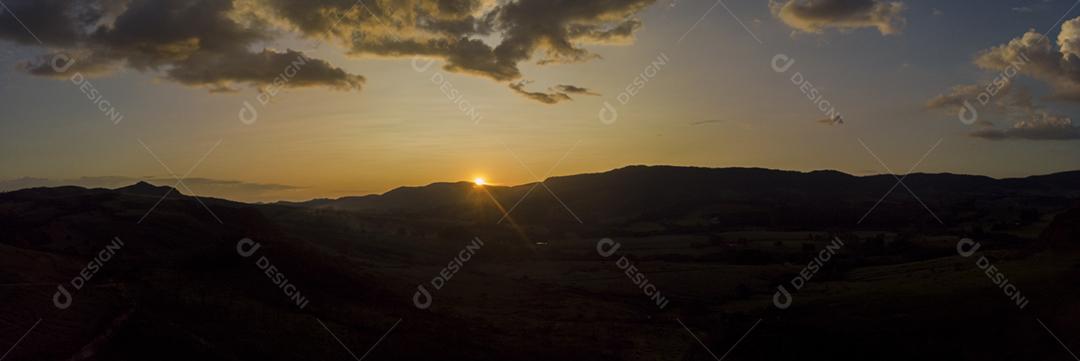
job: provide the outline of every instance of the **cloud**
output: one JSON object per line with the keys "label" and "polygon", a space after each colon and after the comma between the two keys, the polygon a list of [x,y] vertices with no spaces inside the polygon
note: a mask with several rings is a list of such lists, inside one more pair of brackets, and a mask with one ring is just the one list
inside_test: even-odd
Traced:
{"label": "cloud", "polygon": [[[957,110],[964,106],[965,101],[977,107],[980,116],[975,124],[983,128],[969,134],[973,137],[992,140],[1020,139],[1031,140],[1063,140],[1080,139],[1080,128],[1073,127],[1071,119],[1063,115],[1051,113],[1043,106],[1035,103],[1033,97],[1027,88],[1009,82],[1002,88],[996,88],[992,85],[985,86],[975,85],[957,85],[948,93],[932,98],[927,104],[927,109],[940,109],[954,115]],[[994,129],[995,124],[988,117],[1000,118],[1012,123],[1012,128]],[[992,97],[989,89],[998,89]],[[987,100],[984,105],[981,100]]]}
{"label": "cloud", "polygon": [[948,94],[941,94],[929,100],[926,105],[926,109],[947,109],[951,110],[963,106],[964,102],[977,97],[982,89],[977,83],[970,85],[957,85],[952,88]]}
{"label": "cloud", "polygon": [[[123,67],[160,75],[165,79],[217,91],[235,91],[240,84],[253,86],[320,87],[341,90],[359,90],[366,79],[322,60],[309,58],[300,51],[266,49],[261,46],[291,33],[305,39],[331,42],[344,48],[353,57],[428,57],[442,60],[447,71],[486,77],[501,82],[515,82],[523,78],[519,64],[532,61],[538,64],[578,63],[600,58],[584,45],[624,45],[633,42],[634,34],[644,25],[634,16],[656,0],[407,0],[358,2],[346,0],[8,0],[8,4],[45,43],[44,48],[69,53],[78,61],[62,75],[53,71],[50,56],[24,63],[24,69],[32,74],[59,77],[75,71],[103,76]],[[0,15],[0,39],[36,46],[36,41],[6,15]],[[285,82],[280,77],[295,62],[305,62]],[[562,98],[554,92],[551,97],[533,96],[538,101]],[[564,89],[562,94],[586,94]]]}
{"label": "cloud", "polygon": [[970,136],[991,140],[1013,140],[1017,139],[1030,140],[1080,140],[1080,127],[1073,125],[1071,119],[1063,116],[1044,113],[1039,113],[1030,119],[1016,123],[1013,127],[1001,130],[997,129],[985,129],[971,133]]}
{"label": "cloud", "polygon": [[[1027,88],[1014,85],[1013,80],[1000,78],[995,82],[991,82],[985,85],[973,84],[956,85],[946,94],[941,94],[929,100],[926,105],[926,109],[941,110],[954,115],[957,110],[965,106],[965,102],[977,106],[979,114],[1007,118],[1023,118],[1031,116],[1042,109],[1036,105],[1030,92]],[[985,120],[980,120],[983,124],[987,124]]]}
{"label": "cloud", "polygon": [[748,123],[724,119],[708,119],[704,120],[689,122],[688,125],[697,127],[715,125],[720,126],[727,130],[738,129],[746,131],[750,131],[754,129],[752,125]]}
{"label": "cloud", "polygon": [[695,126],[724,123],[728,121],[724,120],[716,119],[711,119],[709,120],[697,121],[689,123],[690,125]]}
{"label": "cloud", "polygon": [[[232,82],[243,82],[262,87],[269,85],[265,79],[289,79],[283,83],[292,88],[320,86],[337,90],[360,90],[365,81],[364,77],[349,73],[323,60],[310,58],[300,52],[289,50],[282,52],[265,50],[260,53],[241,52],[234,54],[214,54],[192,57],[181,67],[170,69],[167,73],[169,78],[186,85],[204,85],[219,89],[233,90],[229,85]],[[290,75],[294,70],[296,75]]]}
{"label": "cloud", "polygon": [[1080,101],[1080,17],[1062,23],[1056,43],[1052,42],[1049,37],[1031,30],[1007,43],[983,51],[975,58],[975,64],[985,70],[998,71],[1011,67],[1016,69],[1018,73],[1040,80],[1050,86],[1053,91],[1052,97],[1059,100]]}
{"label": "cloud", "polygon": [[576,39],[580,39],[586,42],[602,44],[620,44],[632,42],[634,33],[644,25],[640,20],[632,18],[605,28],[586,25],[572,25],[569,30],[570,36]]}
{"label": "cloud", "polygon": [[998,74],[986,85],[957,85],[950,92],[930,99],[925,106],[929,109],[958,110],[968,104],[975,107],[980,114],[1003,118],[1012,123],[1011,127],[1001,129],[993,128],[994,123],[980,116],[978,124],[986,128],[970,133],[974,137],[992,140],[1080,140],[1080,128],[1073,125],[1070,117],[1052,112],[1036,102],[1028,89],[1014,84],[1017,76],[1024,75],[1040,81],[1050,87],[1050,99],[1071,102],[1080,102],[1080,17],[1064,22],[1055,44],[1048,37],[1031,30],[1007,43],[980,52],[973,61],[978,68]]}
{"label": "cloud", "polygon": [[571,85],[558,85],[553,88],[548,89],[548,92],[531,92],[524,89],[525,86],[531,83],[531,81],[520,81],[509,84],[509,87],[515,92],[527,98],[547,104],[556,104],[560,102],[573,100],[569,94],[583,95],[598,96],[601,95],[586,88]]}
{"label": "cloud", "polygon": [[906,24],[906,20],[901,14],[905,8],[903,2],[890,2],[879,0],[786,0],[780,1],[770,0],[770,7],[774,15],[790,27],[799,31],[811,33],[820,33],[830,28],[842,30],[849,30],[863,28],[875,28],[883,35],[899,34]]}
{"label": "cloud", "polygon": [[844,118],[838,115],[830,118],[822,118],[814,121],[819,124],[832,126],[837,125],[841,125],[845,124]]}
{"label": "cloud", "polygon": [[586,88],[574,86],[575,85],[558,85],[554,88],[557,90],[569,94],[576,94],[596,96],[600,96],[601,94],[592,91]]}
{"label": "cloud", "polygon": [[[44,43],[44,47],[58,51],[22,64],[22,68],[31,74],[54,77],[66,77],[76,72],[92,75],[104,75],[123,67],[160,75],[165,79],[188,85],[207,88],[213,91],[234,90],[236,85],[300,87],[318,86],[343,90],[359,90],[364,80],[362,76],[351,74],[324,61],[310,58],[297,51],[251,50],[258,42],[270,40],[277,34],[262,20],[243,16],[231,0],[25,0],[7,2],[9,6]],[[0,29],[0,38],[28,44],[34,41],[15,21],[0,19],[5,26]],[[74,59],[74,64],[68,67],[67,58]],[[63,61],[54,61],[58,55],[64,56]]]}
{"label": "cloud", "polygon": [[556,104],[563,101],[568,101],[573,99],[567,94],[562,92],[554,91],[546,93],[542,92],[530,92],[524,89],[525,86],[531,82],[526,81],[519,81],[521,82],[512,83],[508,86],[515,92],[527,98],[547,104]]}

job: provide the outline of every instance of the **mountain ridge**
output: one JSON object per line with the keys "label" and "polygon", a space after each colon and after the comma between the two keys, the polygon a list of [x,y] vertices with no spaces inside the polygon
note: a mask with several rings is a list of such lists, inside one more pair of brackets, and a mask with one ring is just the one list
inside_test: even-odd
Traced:
{"label": "mountain ridge", "polygon": [[[811,175],[818,174],[825,174],[859,178],[886,177],[901,177],[905,175],[884,173],[861,175],[856,175],[833,169],[826,169],[807,171],[802,171],[760,167],[722,167],[718,168],[710,167],[663,165],[631,165],[600,172],[590,172],[549,177],[543,181],[594,175],[603,175],[631,169],[645,169],[708,170],[752,170]],[[316,198],[305,201],[286,201],[270,202],[270,204],[290,204],[295,205],[313,202],[326,202],[382,196],[400,190],[419,189],[447,184],[460,185],[474,185],[470,181],[441,181],[425,185],[405,186],[400,186],[383,193],[374,193],[363,195],[353,195],[334,198]],[[1068,175],[1080,179],[1080,170],[1072,170],[1045,174],[1016,177],[997,178],[989,176],[948,172],[936,173],[916,172],[907,176],[950,176],[980,178],[1001,181],[1035,179]],[[514,185],[486,185],[487,188],[510,188],[531,186],[540,182],[530,182]]]}
{"label": "mountain ridge", "polygon": [[[947,173],[915,173],[905,176],[886,174],[858,176],[834,170],[796,171],[759,168],[720,168],[661,166],[629,166],[603,172],[551,177],[543,181],[510,186],[477,185],[466,182],[442,182],[420,187],[400,187],[383,194],[297,202],[278,202],[283,206],[453,219],[471,219],[490,218],[493,208],[513,209],[514,217],[538,223],[580,222],[617,223],[631,222],[636,219],[678,219],[688,217],[729,218],[734,223],[745,224],[784,217],[790,223],[815,222],[833,224],[844,218],[858,219],[868,209],[874,208],[891,222],[899,222],[902,215],[927,213],[922,208],[938,209],[947,217],[975,205],[1018,199],[1041,205],[1064,206],[1069,198],[1080,198],[1080,170],[1019,178],[996,179],[988,176]],[[939,214],[923,214],[937,218]],[[499,207],[489,207],[495,201]]]}

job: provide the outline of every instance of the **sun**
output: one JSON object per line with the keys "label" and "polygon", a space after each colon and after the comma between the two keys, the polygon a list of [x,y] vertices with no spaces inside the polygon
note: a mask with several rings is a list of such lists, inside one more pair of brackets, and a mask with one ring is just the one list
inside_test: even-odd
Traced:
{"label": "sun", "polygon": [[483,186],[487,184],[486,180],[483,178],[478,177],[473,180],[473,181],[475,185],[479,186]]}

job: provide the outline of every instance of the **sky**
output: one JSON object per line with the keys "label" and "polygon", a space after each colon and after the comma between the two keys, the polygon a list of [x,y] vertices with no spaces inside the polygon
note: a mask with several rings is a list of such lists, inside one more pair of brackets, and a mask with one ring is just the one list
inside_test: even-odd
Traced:
{"label": "sky", "polygon": [[141,180],[171,186],[184,179],[184,192],[247,201],[300,200],[380,193],[399,187],[484,178],[491,184],[518,185],[553,176],[599,172],[636,164],[718,167],[758,167],[804,171],[833,169],[853,174],[944,172],[1016,177],[1080,169],[1080,130],[1070,121],[1080,103],[1080,7],[1070,0],[953,1],[799,0],[277,0],[3,0],[0,23],[0,190],[70,184],[115,188]]}

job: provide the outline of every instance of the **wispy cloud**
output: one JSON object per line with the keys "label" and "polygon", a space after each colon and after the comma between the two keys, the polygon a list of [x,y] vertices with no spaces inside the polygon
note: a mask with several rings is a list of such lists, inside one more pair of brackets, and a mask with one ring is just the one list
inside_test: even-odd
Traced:
{"label": "wispy cloud", "polygon": [[770,0],[770,7],[775,15],[786,24],[797,31],[812,33],[820,33],[827,29],[849,30],[863,28],[876,28],[882,35],[891,35],[900,33],[906,24],[906,19],[901,15],[905,8],[904,3],[878,0],[817,0],[813,1],[793,0],[786,0],[780,1]]}
{"label": "wispy cloud", "polygon": [[843,125],[844,121],[842,117],[840,115],[830,118],[822,118],[815,121],[818,124],[833,126],[836,125]]}
{"label": "wispy cloud", "polygon": [[1030,120],[1017,123],[1013,127],[1005,129],[985,129],[970,133],[973,137],[991,140],[1054,140],[1058,141],[1067,140],[1080,140],[1080,127],[1073,125],[1070,118],[1042,113]]}
{"label": "wispy cloud", "polygon": [[697,126],[713,124],[718,124],[727,122],[725,120],[715,119],[711,119],[709,120],[697,121],[689,123],[689,124],[693,126]]}
{"label": "wispy cloud", "polygon": [[571,94],[575,94],[595,96],[602,96],[598,93],[586,88],[570,85],[557,85],[554,89],[560,92]]}
{"label": "wispy cloud", "polygon": [[598,96],[601,95],[586,88],[569,85],[558,85],[552,88],[549,88],[547,92],[529,91],[524,88],[533,82],[524,80],[509,84],[509,88],[518,94],[526,98],[546,104],[557,104],[564,101],[570,101],[574,99],[569,94],[581,95]]}

